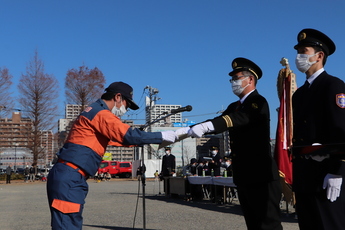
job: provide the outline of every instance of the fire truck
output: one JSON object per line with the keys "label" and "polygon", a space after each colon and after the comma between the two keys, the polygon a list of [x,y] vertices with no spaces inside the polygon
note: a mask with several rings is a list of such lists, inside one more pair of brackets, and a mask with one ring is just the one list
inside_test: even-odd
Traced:
{"label": "fire truck", "polygon": [[100,164],[98,171],[98,174],[103,173],[109,172],[110,173],[112,177],[117,177],[115,176],[126,178],[130,178],[132,174],[132,163],[130,162],[111,161],[102,161]]}

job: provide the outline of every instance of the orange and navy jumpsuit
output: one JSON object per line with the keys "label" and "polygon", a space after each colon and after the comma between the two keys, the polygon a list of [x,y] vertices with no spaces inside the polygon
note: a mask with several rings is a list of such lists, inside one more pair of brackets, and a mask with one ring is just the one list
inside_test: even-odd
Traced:
{"label": "orange and navy jumpsuit", "polygon": [[120,119],[111,113],[105,102],[101,99],[99,99],[84,110],[76,120],[63,147],[57,155],[59,159],[50,172],[48,176],[47,187],[47,192],[51,213],[51,221],[52,229],[82,229],[82,212],[88,190],[88,186],[86,180],[89,175],[94,175],[98,168],[107,147],[109,143],[118,146],[141,145],[153,143],[158,144],[162,143],[162,134],[159,132],[146,132],[139,129],[132,129],[129,125],[122,123]]}

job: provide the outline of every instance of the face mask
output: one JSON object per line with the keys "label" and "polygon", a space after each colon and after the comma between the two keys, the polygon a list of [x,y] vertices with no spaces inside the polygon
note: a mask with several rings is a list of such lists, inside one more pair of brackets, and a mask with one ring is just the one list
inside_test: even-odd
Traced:
{"label": "face mask", "polygon": [[119,108],[116,107],[116,105],[114,106],[111,112],[118,117],[120,117],[124,115],[127,111],[125,107],[122,103],[122,100],[121,102],[121,107]]}
{"label": "face mask", "polygon": [[230,163],[229,162],[225,162],[226,166],[230,166]]}
{"label": "face mask", "polygon": [[303,73],[305,73],[316,61],[311,62],[310,63],[309,58],[314,56],[318,53],[316,53],[311,55],[305,54],[297,54],[297,56],[295,60],[295,62],[297,69]]}
{"label": "face mask", "polygon": [[249,77],[245,77],[245,78],[232,81],[232,90],[234,94],[238,96],[239,95],[243,92],[243,91],[249,84],[249,83],[244,87],[240,86],[242,85],[242,81],[246,79],[247,78]]}
{"label": "face mask", "polygon": [[170,151],[165,151],[165,152],[168,156],[170,153]]}
{"label": "face mask", "polygon": [[212,154],[214,157],[217,153],[217,151],[213,150],[212,153]]}

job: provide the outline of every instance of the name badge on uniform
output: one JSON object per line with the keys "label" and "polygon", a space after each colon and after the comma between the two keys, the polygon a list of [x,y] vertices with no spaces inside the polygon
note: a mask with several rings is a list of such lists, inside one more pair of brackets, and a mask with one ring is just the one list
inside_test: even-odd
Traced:
{"label": "name badge on uniform", "polygon": [[341,108],[345,108],[345,94],[343,93],[339,94],[337,94],[336,97],[336,104]]}

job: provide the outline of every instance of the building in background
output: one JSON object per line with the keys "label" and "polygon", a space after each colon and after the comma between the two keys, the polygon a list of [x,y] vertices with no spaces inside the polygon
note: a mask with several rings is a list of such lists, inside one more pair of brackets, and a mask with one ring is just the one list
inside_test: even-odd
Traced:
{"label": "building in background", "polygon": [[57,144],[55,136],[52,130],[42,130],[41,133],[41,142],[40,155],[37,163],[39,168],[44,168],[45,166],[50,167],[52,164],[57,148],[56,144]]}
{"label": "building in background", "polygon": [[[0,118],[0,167],[3,169],[7,167],[8,165],[12,165],[12,168],[25,168],[26,165],[30,166],[33,162],[33,157],[30,148],[32,145],[31,141],[32,129],[33,128],[31,119],[26,117],[22,117],[22,112],[12,112],[12,118]],[[41,130],[41,152],[38,157],[38,167],[43,168],[47,165],[50,165],[55,154],[56,144],[54,143],[55,139],[52,130]]]}
{"label": "building in background", "polygon": [[[160,104],[155,104],[155,101],[149,100],[151,99],[147,96],[145,100],[146,108],[146,122],[149,123],[158,119],[159,118],[164,116],[170,113],[171,110],[180,108],[182,106],[180,105]],[[151,125],[154,126],[156,127],[159,126],[166,126],[171,127],[173,123],[177,123],[182,122],[182,113],[176,113],[176,114],[169,116],[165,119],[159,121]]]}
{"label": "building in background", "polygon": [[66,104],[65,109],[65,118],[61,119],[59,119],[58,124],[58,133],[64,132],[68,132],[71,126],[71,122],[72,122],[78,117],[82,110],[82,106],[81,105],[71,104]]}
{"label": "building in background", "polygon": [[29,143],[28,139],[32,132],[33,124],[32,126],[32,121],[30,118],[22,117],[22,116],[21,112],[12,112],[12,118],[1,118],[0,121],[0,148],[11,148],[15,146],[25,148],[25,147],[29,147]]}
{"label": "building in background", "polygon": [[[136,151],[138,151],[138,148],[134,147],[125,147],[111,146],[109,144],[106,150],[107,153],[111,153],[112,157],[112,160],[119,161],[130,161],[132,162],[137,154],[136,155]],[[131,127],[135,127],[139,128],[139,126],[134,125],[132,120],[122,120],[122,122],[127,124],[131,126]]]}

